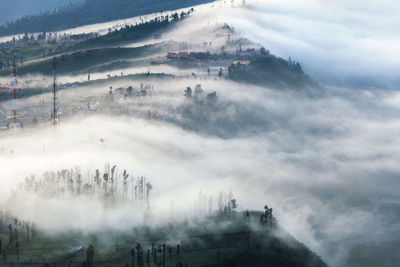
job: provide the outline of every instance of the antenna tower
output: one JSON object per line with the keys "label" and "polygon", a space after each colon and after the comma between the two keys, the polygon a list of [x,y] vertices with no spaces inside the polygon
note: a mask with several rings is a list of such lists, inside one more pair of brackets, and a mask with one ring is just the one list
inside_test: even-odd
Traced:
{"label": "antenna tower", "polygon": [[52,116],[51,114],[53,125],[55,125],[58,121],[58,92],[56,82],[56,59],[54,56],[53,61],[53,99],[52,112]]}
{"label": "antenna tower", "polygon": [[13,65],[13,88],[12,90],[13,94],[13,98],[12,113],[13,123],[17,123],[18,117],[17,119],[18,113],[17,96],[17,86],[16,69],[16,64],[14,60]]}

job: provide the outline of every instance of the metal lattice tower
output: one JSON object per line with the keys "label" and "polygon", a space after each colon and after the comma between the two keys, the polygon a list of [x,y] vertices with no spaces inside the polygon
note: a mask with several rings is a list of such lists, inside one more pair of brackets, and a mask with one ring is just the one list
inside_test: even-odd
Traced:
{"label": "metal lattice tower", "polygon": [[53,99],[52,112],[51,117],[53,125],[56,125],[58,121],[58,92],[56,82],[56,59],[54,56],[53,61]]}
{"label": "metal lattice tower", "polygon": [[17,86],[16,69],[16,65],[14,60],[13,67],[13,88],[12,93],[13,91],[13,96],[12,113],[13,123],[17,123],[18,119],[18,113],[17,96]]}

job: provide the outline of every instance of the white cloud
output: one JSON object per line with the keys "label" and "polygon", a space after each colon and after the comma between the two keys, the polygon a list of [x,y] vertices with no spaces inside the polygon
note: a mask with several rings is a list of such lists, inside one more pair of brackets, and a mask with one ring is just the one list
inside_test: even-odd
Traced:
{"label": "white cloud", "polygon": [[400,69],[400,54],[397,49],[400,45],[400,37],[397,30],[400,25],[400,19],[398,15],[400,11],[400,3],[394,0],[382,1],[322,1],[318,0],[282,1],[270,1],[248,0],[248,7],[219,11],[218,15],[220,20],[225,20],[229,22],[244,35],[261,43],[275,54],[286,58],[291,57],[301,62],[307,71],[320,80],[337,83],[341,81],[356,81],[360,84],[365,84],[363,80],[375,80],[376,84],[389,85],[394,81],[398,82],[397,74]]}

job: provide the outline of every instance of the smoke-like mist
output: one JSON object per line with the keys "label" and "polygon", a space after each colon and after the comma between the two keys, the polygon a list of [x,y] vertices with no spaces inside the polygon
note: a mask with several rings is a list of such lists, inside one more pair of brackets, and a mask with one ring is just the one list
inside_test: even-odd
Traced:
{"label": "smoke-like mist", "polygon": [[[400,46],[400,40],[396,30],[400,25],[399,17],[400,5],[397,0],[381,1],[350,1],[339,0],[328,2],[319,0],[305,1],[272,1],[246,0],[246,6],[241,6],[242,1],[236,0],[233,5],[228,1],[221,1],[196,7],[196,13],[184,23],[187,27],[182,27],[166,37],[191,40],[196,39],[204,35],[193,32],[201,27],[227,22],[244,36],[265,46],[274,54],[286,58],[290,57],[302,63],[308,73],[323,83],[346,86],[385,88],[397,88],[399,84],[397,74],[400,69],[400,58],[396,48]],[[158,14],[150,14],[146,16],[85,26],[60,32],[61,33],[80,33],[97,32],[101,34],[107,33],[109,28],[117,29],[126,24],[132,24],[152,18]],[[154,43],[154,40],[149,40],[145,43]],[[11,39],[7,36],[3,41]]]}
{"label": "smoke-like mist", "polygon": [[[399,4],[394,1],[336,1],[328,3],[321,1],[268,1],[246,0],[248,6],[219,9],[220,2],[199,7],[194,15],[163,36],[163,41],[195,42],[199,46],[202,40],[220,42],[212,28],[207,31],[203,28],[226,22],[232,24],[241,34],[261,43],[273,53],[300,61],[310,73],[321,81],[343,84],[367,85],[359,89],[329,87],[317,95],[291,90],[275,90],[240,84],[225,80],[184,78],[190,71],[161,65],[148,67],[135,67],[92,73],[92,79],[104,79],[107,74],[117,75],[121,72],[128,74],[149,71],[175,74],[179,78],[151,81],[155,88],[152,97],[120,101],[125,106],[140,105],[143,111],[167,106],[173,120],[143,120],[140,116],[132,117],[104,115],[77,116],[54,127],[29,128],[17,134],[1,133],[0,146],[0,164],[2,171],[0,178],[0,208],[34,222],[51,232],[70,230],[92,230],[142,224],[143,207],[128,205],[106,211],[100,201],[81,198],[70,200],[57,199],[50,201],[36,195],[10,194],[26,176],[52,170],[79,167],[85,179],[92,179],[84,174],[104,167],[106,163],[117,164],[120,172],[125,168],[134,176],[146,176],[154,186],[151,205],[158,222],[169,220],[171,206],[182,215],[193,216],[195,203],[200,191],[214,197],[222,190],[228,192],[232,190],[240,208],[260,209],[266,204],[272,206],[279,223],[287,230],[334,266],[341,266],[348,255],[353,255],[352,248],[357,245],[376,250],[389,260],[395,256],[394,247],[399,244],[399,165],[400,96],[396,91],[372,89],[368,87],[392,87],[397,79],[395,75],[400,69],[398,54],[399,39],[397,33]],[[188,120],[180,113],[186,104],[182,93],[186,86],[194,87],[198,82],[206,92],[217,91],[219,109],[210,111],[202,121]],[[149,81],[123,78],[113,81],[105,81],[60,91],[60,104],[65,105],[80,101],[86,97],[106,94],[110,85],[117,87],[136,86]],[[60,76],[59,81],[63,83],[85,80],[87,74],[78,76]],[[33,80],[42,87],[51,82],[40,76],[23,78]],[[35,103],[36,98],[21,100],[21,105]]]}
{"label": "smoke-like mist", "polygon": [[342,0],[328,1],[316,0],[286,1],[276,0],[270,1],[246,0],[247,7],[240,7],[241,1],[236,1],[235,8],[217,8],[224,5],[222,1],[215,4],[216,8],[209,8],[198,10],[197,23],[191,23],[191,25],[220,22],[227,22],[249,39],[260,43],[277,55],[286,58],[291,57],[300,62],[311,75],[324,83],[328,83],[361,87],[398,87],[399,81],[397,74],[400,69],[400,60],[398,50],[400,39],[396,29],[400,26],[399,11],[400,13],[400,5],[397,0],[381,1],[348,1]]}
{"label": "smoke-like mist", "polygon": [[[359,237],[368,234],[369,242],[396,242],[396,222],[389,220],[380,210],[385,204],[394,201],[399,191],[399,183],[395,177],[399,172],[398,162],[400,155],[397,132],[400,124],[397,118],[399,110],[393,101],[398,98],[394,92],[356,91],[333,89],[325,97],[307,97],[298,93],[286,91],[282,92],[249,86],[244,90],[242,86],[226,82],[211,81],[203,84],[203,89],[217,90],[220,103],[228,102],[247,107],[251,112],[243,112],[243,108],[232,109],[225,119],[250,121],[251,135],[243,127],[234,138],[222,139],[213,134],[212,127],[197,133],[183,130],[171,124],[126,118],[104,117],[77,118],[54,129],[50,128],[30,130],[30,134],[3,135],[1,139],[1,165],[6,166],[1,177],[1,201],[3,207],[33,220],[54,231],[71,228],[83,229],[117,225],[123,220],[141,224],[140,209],[130,215],[131,208],[127,207],[110,211],[107,218],[102,220],[104,213],[102,204],[79,199],[68,203],[60,200],[44,201],[29,197],[17,198],[9,202],[9,191],[28,175],[77,166],[85,173],[104,166],[107,162],[116,163],[120,169],[128,169],[133,175],[149,177],[155,187],[153,209],[156,214],[166,214],[171,210],[171,200],[176,209],[190,213],[199,191],[216,196],[219,190],[228,191],[232,190],[241,207],[259,209],[266,203],[274,207],[277,218],[284,227],[330,262],[338,264],[352,244],[365,242]],[[171,82],[163,83],[166,88],[182,88],[182,84]],[[98,223],[82,218],[82,214],[87,214]],[[214,129],[216,135],[221,133],[217,124]],[[257,120],[261,113],[267,119]],[[152,101],[158,101],[155,95]]]}

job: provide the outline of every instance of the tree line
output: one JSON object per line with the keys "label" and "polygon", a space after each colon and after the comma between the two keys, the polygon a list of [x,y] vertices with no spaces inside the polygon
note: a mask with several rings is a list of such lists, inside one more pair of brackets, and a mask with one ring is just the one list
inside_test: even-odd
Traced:
{"label": "tree line", "polygon": [[[12,63],[15,59],[16,63],[21,65],[33,56],[41,57],[52,56],[50,55],[76,51],[97,47],[109,46],[119,44],[123,42],[135,41],[151,37],[157,32],[175,24],[189,16],[195,10],[192,8],[186,11],[176,12],[170,15],[158,16],[148,21],[143,21],[133,25],[126,25],[120,29],[110,30],[106,35],[99,35],[98,33],[78,34],[61,34],[49,32],[44,32],[37,34],[30,34],[26,33],[22,36],[0,44],[0,69],[7,69],[12,67]],[[63,62],[66,56],[62,55],[61,59]],[[75,53],[71,55],[73,57],[78,54]]]}
{"label": "tree line", "polygon": [[144,21],[140,23],[133,25],[126,25],[120,29],[111,30],[105,35],[100,36],[96,36],[80,43],[75,46],[71,47],[72,50],[86,48],[92,48],[98,46],[103,46],[108,45],[119,44],[122,42],[137,40],[150,37],[158,31],[159,31],[182,20],[191,14],[195,10],[192,8],[185,12],[181,11],[180,13],[176,12],[170,15],[164,15],[158,16],[148,21]]}
{"label": "tree line", "polygon": [[80,4],[73,4],[58,8],[52,11],[43,12],[39,14],[27,16],[9,22],[0,28],[0,36],[25,33],[26,32],[47,32],[67,29],[84,25],[132,17],[147,14],[182,8],[203,3],[211,2],[214,0],[115,0],[111,1],[107,0],[86,0]]}
{"label": "tree line", "polygon": [[111,166],[107,165],[103,173],[98,169],[93,173],[84,178],[79,168],[71,169],[64,169],[57,171],[46,172],[41,176],[37,177],[34,175],[25,178],[24,182],[20,183],[19,188],[25,191],[30,192],[51,198],[56,197],[58,198],[80,196],[84,195],[98,197],[103,200],[106,204],[113,204],[119,201],[131,201],[148,202],[150,198],[150,194],[153,187],[146,177],[142,176],[135,177],[129,174],[126,170],[118,171],[117,166]]}

